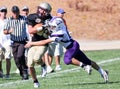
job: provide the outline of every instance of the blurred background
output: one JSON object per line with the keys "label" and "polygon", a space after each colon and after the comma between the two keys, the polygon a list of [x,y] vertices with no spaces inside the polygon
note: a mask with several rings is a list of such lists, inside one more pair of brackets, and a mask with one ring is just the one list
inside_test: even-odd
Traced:
{"label": "blurred background", "polygon": [[52,15],[56,15],[56,11],[58,8],[62,8],[66,11],[65,18],[67,22],[68,27],[70,32],[72,32],[72,34],[71,34],[75,39],[84,40],[119,40],[120,38],[120,0],[1,0],[0,2],[0,6],[5,6],[8,8],[8,12],[7,16],[8,18],[11,14],[11,7],[14,5],[20,6],[19,7],[21,10],[23,6],[28,6],[30,10],[30,13],[32,13],[36,12],[36,9],[40,2],[46,2],[50,3],[53,9],[52,10]]}

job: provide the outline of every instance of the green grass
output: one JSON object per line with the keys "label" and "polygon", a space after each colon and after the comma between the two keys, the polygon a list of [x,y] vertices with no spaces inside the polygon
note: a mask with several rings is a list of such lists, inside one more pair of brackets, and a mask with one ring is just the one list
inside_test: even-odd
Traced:
{"label": "green grass", "polygon": [[[62,70],[61,71],[49,74],[44,78],[41,78],[40,75],[40,67],[38,66],[36,66],[37,73],[38,77],[38,79],[41,85],[39,89],[119,89],[120,81],[120,76],[119,78],[120,70],[119,72],[120,66],[120,60],[116,60],[116,58],[120,58],[120,50],[104,50],[100,51],[85,51],[85,54],[91,59],[99,63],[102,61],[107,61],[111,59],[114,61],[110,62],[106,62],[99,65],[105,69],[109,70],[109,83],[107,84],[104,83],[104,80],[103,80],[98,72],[94,70],[92,71],[92,75],[88,75],[84,70],[78,67],[71,65],[66,65],[64,64],[62,58],[61,61]],[[0,89],[34,89],[33,86],[32,79],[30,78],[29,80],[25,81],[21,80],[21,77],[17,74],[14,73],[14,72],[16,69],[13,59],[12,61],[11,59],[12,63],[11,74],[11,78],[7,80],[3,78],[4,79],[0,79]],[[5,71],[5,61],[3,61],[3,67]],[[55,64],[53,60],[53,62],[52,67],[55,68]]]}

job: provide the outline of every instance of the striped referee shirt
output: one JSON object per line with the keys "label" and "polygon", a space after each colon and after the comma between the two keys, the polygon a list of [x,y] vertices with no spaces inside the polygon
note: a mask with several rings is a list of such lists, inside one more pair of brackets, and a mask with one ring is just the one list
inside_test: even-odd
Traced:
{"label": "striped referee shirt", "polygon": [[18,19],[15,19],[11,17],[7,18],[7,22],[4,27],[5,30],[10,30],[12,27],[13,31],[10,35],[12,41],[17,41],[17,42],[21,41],[25,41],[27,39],[26,26],[26,18],[25,17],[20,15]]}

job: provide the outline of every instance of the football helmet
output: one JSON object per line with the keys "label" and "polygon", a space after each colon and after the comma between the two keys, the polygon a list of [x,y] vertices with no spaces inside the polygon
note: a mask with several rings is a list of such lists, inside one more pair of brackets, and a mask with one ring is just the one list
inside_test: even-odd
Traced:
{"label": "football helmet", "polygon": [[50,13],[52,9],[52,8],[50,4],[46,2],[41,2],[43,3],[40,3],[39,7],[43,9],[48,11]]}
{"label": "football helmet", "polygon": [[53,19],[53,20],[49,22],[50,29],[53,31],[57,31],[61,29],[62,29],[62,28],[64,25],[63,21],[61,20],[63,19],[57,18]]}

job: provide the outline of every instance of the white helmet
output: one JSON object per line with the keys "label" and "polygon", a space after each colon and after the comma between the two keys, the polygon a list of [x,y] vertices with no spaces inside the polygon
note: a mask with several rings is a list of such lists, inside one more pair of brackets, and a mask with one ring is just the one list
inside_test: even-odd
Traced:
{"label": "white helmet", "polygon": [[64,24],[61,18],[54,18],[56,19],[52,18],[54,19],[49,22],[50,27],[55,27],[50,30],[57,30],[55,31],[60,30],[63,28]]}
{"label": "white helmet", "polygon": [[41,8],[46,10],[50,13],[52,9],[51,5],[50,4],[46,2],[41,2],[43,3],[40,3],[39,7],[41,7]]}

